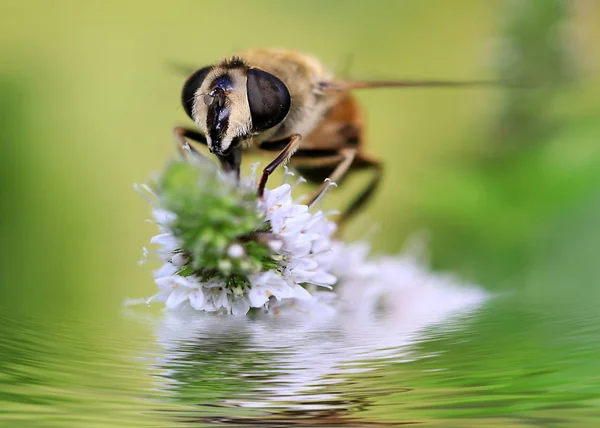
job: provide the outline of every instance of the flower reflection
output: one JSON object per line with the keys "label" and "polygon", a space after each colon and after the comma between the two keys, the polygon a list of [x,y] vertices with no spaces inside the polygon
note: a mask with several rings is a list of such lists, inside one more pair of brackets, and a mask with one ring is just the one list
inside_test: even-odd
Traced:
{"label": "flower reflection", "polygon": [[462,284],[450,277],[435,274],[411,256],[388,257],[367,261],[363,257],[369,252],[358,245],[344,248],[345,256],[357,262],[346,269],[348,276],[334,297],[331,293],[316,293],[313,300],[288,304],[268,313],[260,313],[248,318],[225,317],[198,313],[166,312],[157,330],[157,340],[165,350],[159,366],[168,383],[166,388],[175,400],[200,405],[194,408],[205,416],[226,413],[215,410],[215,406],[238,407],[244,417],[266,417],[263,412],[289,417],[344,417],[358,402],[362,408],[375,398],[369,390],[347,396],[348,386],[359,373],[375,371],[390,364],[420,358],[409,346],[424,338],[424,329],[435,324],[451,325],[457,314],[463,314],[480,306],[486,300],[486,294],[479,288]]}

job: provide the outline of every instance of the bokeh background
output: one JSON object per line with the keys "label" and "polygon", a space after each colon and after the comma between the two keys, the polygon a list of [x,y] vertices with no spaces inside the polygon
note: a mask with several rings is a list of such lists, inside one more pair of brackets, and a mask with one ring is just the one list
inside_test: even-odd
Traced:
{"label": "bokeh background", "polygon": [[[370,208],[348,229],[349,238],[362,238],[373,226],[380,229],[373,237],[376,250],[397,252],[408,235],[420,230],[430,231],[433,260],[444,268],[474,270],[474,281],[489,284],[507,277],[527,264],[545,239],[569,228],[568,216],[592,203],[600,188],[600,80],[599,75],[600,9],[594,1],[458,1],[320,2],[191,2],[103,1],[2,2],[0,39],[1,173],[1,290],[16,306],[43,307],[47,310],[102,311],[126,295],[146,295],[153,289],[147,269],[135,267],[143,246],[155,230],[143,221],[148,215],[147,203],[132,190],[132,184],[143,182],[174,154],[171,126],[188,123],[178,99],[184,76],[174,65],[201,67],[237,50],[260,46],[280,46],[312,53],[342,75],[358,78],[427,78],[462,79],[509,78],[537,89],[461,89],[377,90],[357,93],[368,117],[368,151],[386,161],[385,181]],[[337,192],[333,204],[342,204],[368,176],[359,176]]]}
{"label": "bokeh background", "polygon": [[[312,53],[341,75],[357,78],[505,79],[519,84],[514,88],[379,90],[357,92],[368,119],[368,145],[370,153],[385,160],[385,179],[371,205],[347,228],[348,239],[370,237],[377,252],[397,252],[414,233],[427,233],[433,267],[454,272],[493,291],[519,290],[532,297],[530,303],[551,308],[548,313],[559,313],[582,302],[598,302],[600,281],[600,46],[600,4],[593,0],[542,0],[314,1],[77,1],[1,1],[0,14],[0,304],[13,321],[25,315],[68,317],[71,327],[78,320],[118,316],[123,298],[145,296],[154,292],[149,266],[138,267],[142,247],[156,230],[147,222],[149,206],[131,187],[145,181],[174,155],[172,126],[189,123],[178,102],[184,76],[175,64],[199,68],[239,49],[267,46],[284,47]],[[331,207],[343,203],[369,176],[359,173],[329,198]],[[511,317],[497,314],[494,329],[514,328]],[[126,328],[110,333],[113,339],[125,341],[136,331]]]}

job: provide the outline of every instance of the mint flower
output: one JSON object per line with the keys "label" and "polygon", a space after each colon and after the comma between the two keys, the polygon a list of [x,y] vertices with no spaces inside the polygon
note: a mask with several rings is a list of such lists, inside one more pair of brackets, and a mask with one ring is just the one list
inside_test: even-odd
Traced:
{"label": "mint flower", "polygon": [[[335,224],[327,219],[327,213],[320,211],[312,212],[308,206],[295,203],[291,194],[294,187],[286,183],[265,192],[264,199],[257,198],[254,177],[243,179],[239,185],[232,177],[221,172],[207,162],[176,161],[169,165],[163,175],[150,186],[138,186],[152,206],[152,213],[160,233],[149,241],[158,248],[145,251],[146,255],[156,255],[164,264],[153,273],[159,292],[146,301],[163,301],[168,309],[182,309],[186,307],[209,312],[222,311],[237,315],[246,314],[250,308],[268,308],[270,300],[298,299],[308,301],[311,297],[306,285],[331,288],[337,279],[328,271],[332,263],[331,238],[336,229]],[[286,177],[293,174],[286,172]]]}

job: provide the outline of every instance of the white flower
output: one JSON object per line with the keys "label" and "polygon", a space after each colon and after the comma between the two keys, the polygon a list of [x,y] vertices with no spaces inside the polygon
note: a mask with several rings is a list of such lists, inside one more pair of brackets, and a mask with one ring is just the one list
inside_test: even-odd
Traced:
{"label": "white flower", "polygon": [[[155,281],[160,291],[146,301],[163,301],[168,309],[177,310],[188,308],[209,312],[222,311],[236,315],[247,313],[250,308],[268,308],[270,300],[281,301],[287,299],[306,301],[312,299],[304,284],[329,288],[336,282],[336,277],[329,272],[332,262],[332,236],[337,226],[326,218],[328,213],[320,211],[312,213],[307,205],[295,203],[291,194],[294,187],[285,183],[274,189],[265,191],[264,198],[257,201],[257,211],[264,213],[264,222],[269,226],[267,245],[277,263],[277,269],[248,273],[246,285],[227,285],[222,278],[202,281],[198,275],[186,268],[192,259],[173,229],[178,215],[160,206],[160,196],[145,188],[154,197],[152,215],[161,233],[153,237],[150,242],[158,246],[158,250],[145,252],[155,254],[163,263],[162,267],[154,272]],[[218,263],[219,269],[224,272],[230,271],[234,263],[248,263],[242,259],[246,255],[243,247],[237,241],[225,245],[223,257]],[[254,179],[245,179],[241,186],[248,189],[254,185]]]}
{"label": "white flower", "polygon": [[156,222],[161,230],[166,231],[170,230],[168,228],[173,224],[177,217],[173,212],[164,209],[156,208],[152,210],[153,217],[155,218]]}
{"label": "white flower", "polygon": [[271,191],[265,191],[264,202],[260,204],[265,211],[273,232],[282,238],[282,248],[278,251],[286,257],[287,262],[284,276],[294,284],[309,283],[321,286],[332,286],[336,281],[336,277],[327,272],[326,268],[329,264],[329,257],[333,255],[331,239],[336,229],[336,224],[328,220],[326,213],[319,211],[313,214],[309,211],[308,206],[294,203],[291,196],[292,186],[284,184]]}
{"label": "white flower", "polygon": [[[395,312],[401,307],[409,314],[411,309],[407,296],[417,293],[422,295],[443,285],[444,290],[451,289],[456,280],[433,273],[409,254],[392,257],[369,258],[370,247],[365,243],[348,244],[331,240],[337,226],[327,218],[329,213],[321,211],[314,212],[311,207],[295,202],[292,196],[293,186],[285,183],[271,190],[265,190],[263,199],[248,198],[243,202],[246,215],[253,217],[252,230],[261,230],[253,236],[224,235],[212,253],[211,268],[205,270],[201,256],[194,260],[194,248],[184,248],[191,241],[188,233],[186,244],[180,239],[182,224],[193,229],[198,208],[205,209],[204,199],[197,200],[191,214],[166,210],[160,195],[143,186],[151,197],[147,198],[153,206],[152,214],[160,232],[150,240],[158,249],[144,253],[156,255],[163,265],[153,272],[159,291],[146,301],[163,301],[168,309],[182,311],[188,309],[210,312],[224,312],[236,315],[245,314],[252,308],[265,308],[278,313],[285,310],[300,313],[319,311],[323,313],[351,310],[356,314],[372,314],[380,310],[391,310]],[[255,180],[243,179],[238,194],[235,181],[226,180],[215,183],[216,193],[208,195],[217,207],[228,191],[235,190],[223,206],[235,205],[239,199],[254,193]],[[203,246],[207,240],[216,242],[211,220],[198,225],[210,236],[198,235],[198,245]],[[244,247],[245,239],[251,239],[266,252],[268,258],[251,258],[252,247]],[[335,284],[337,293],[317,291],[319,287],[330,289]],[[216,218],[225,218],[229,214],[224,207]],[[452,298],[452,292],[445,301],[439,304],[449,305]],[[474,301],[482,297],[475,292]],[[187,222],[179,223],[180,218],[187,218]],[[197,190],[191,185],[192,194]]]}
{"label": "white flower", "polygon": [[186,277],[175,274],[164,276],[157,278],[155,282],[159,288],[159,293],[155,295],[153,299],[159,300],[163,300],[169,309],[175,309],[184,302],[188,302],[196,309],[200,309],[204,304],[205,299],[204,297],[203,288],[199,282],[192,277]]}
{"label": "white flower", "polygon": [[415,255],[407,251],[395,256],[383,256],[367,259],[369,244],[359,243],[348,246],[336,245],[333,269],[332,272],[340,277],[340,286],[335,288],[345,311],[352,311],[356,320],[359,314],[370,317],[377,313],[383,314],[392,313],[398,319],[402,318],[404,323],[421,322],[418,317],[427,317],[429,322],[435,322],[434,318],[439,314],[448,314],[458,310],[465,310],[479,305],[487,298],[487,294],[479,288],[465,283],[450,275],[433,272]]}

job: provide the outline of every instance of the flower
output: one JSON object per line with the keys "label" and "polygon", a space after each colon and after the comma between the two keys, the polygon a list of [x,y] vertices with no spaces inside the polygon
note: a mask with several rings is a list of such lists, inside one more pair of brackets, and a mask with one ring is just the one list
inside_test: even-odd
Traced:
{"label": "flower", "polygon": [[403,318],[403,322],[419,322],[418,317],[436,317],[437,314],[469,309],[479,305],[489,297],[481,288],[468,284],[449,274],[433,272],[421,255],[425,243],[419,239],[409,241],[406,249],[396,255],[370,256],[370,245],[366,242],[356,242],[348,244],[341,241],[334,241],[328,256],[328,272],[336,277],[335,293],[312,292],[313,297],[310,301],[284,300],[271,304],[272,313],[301,314],[319,318],[333,314],[337,316],[348,315],[359,324],[361,319],[381,316],[385,318],[392,313],[394,319]]}
{"label": "flower", "polygon": [[[336,225],[327,219],[327,213],[320,211],[313,214],[309,212],[308,206],[293,203],[291,193],[292,187],[288,184],[284,184],[271,191],[265,191],[264,201],[259,202],[259,206],[266,212],[266,219],[270,222],[273,233],[281,237],[282,246],[281,251],[289,255],[285,270],[285,274],[294,284],[309,283],[326,287],[335,284],[336,278],[322,267],[328,263],[332,247],[331,238],[336,229]],[[325,255],[325,259],[321,256]]]}
{"label": "flower", "polygon": [[[152,206],[153,223],[157,225],[160,233],[149,241],[158,247],[153,250],[144,249],[146,255],[156,255],[163,263],[162,267],[154,271],[155,282],[160,291],[146,301],[163,301],[168,309],[178,310],[186,307],[209,312],[221,311],[239,315],[246,314],[251,307],[268,309],[270,301],[289,299],[304,301],[312,298],[306,286],[331,288],[337,278],[328,271],[331,264],[332,247],[331,238],[337,226],[327,218],[330,213],[319,211],[313,212],[308,206],[294,202],[292,192],[295,187],[285,183],[271,190],[266,189],[263,199],[256,198],[254,177],[243,179],[239,185],[229,176],[204,163],[178,161],[170,164],[164,173],[153,186],[138,186]],[[285,177],[293,174],[286,171]]]}
{"label": "flower", "polygon": [[[384,317],[389,314],[394,314],[394,318],[405,324],[426,322],[437,322],[436,318],[441,315],[446,316],[454,312],[469,310],[482,304],[489,296],[480,288],[462,281],[452,275],[434,272],[414,254],[404,252],[394,256],[381,256],[354,262],[344,278],[341,271],[333,269],[334,274],[340,274],[340,286],[336,287],[338,298],[343,304],[343,312],[352,312],[354,320],[359,320],[364,317],[370,318],[379,314]],[[347,260],[364,252],[368,246],[361,244],[357,246],[338,248],[338,255],[350,254],[343,258]]]}
{"label": "flower", "polygon": [[[441,294],[459,283],[453,278],[433,273],[409,251],[397,256],[371,257],[369,244],[362,242],[349,244],[331,240],[337,226],[327,218],[332,213],[314,209],[293,199],[292,192],[302,179],[291,185],[284,181],[291,174],[286,170],[283,184],[273,189],[266,189],[263,198],[256,197],[254,173],[239,182],[205,163],[191,163],[179,161],[170,164],[162,176],[150,186],[138,186],[152,206],[152,214],[159,231],[150,241],[154,249],[144,249],[146,256],[155,255],[163,265],[153,273],[159,291],[145,301],[163,301],[168,309],[180,311],[190,310],[244,315],[252,308],[261,308],[272,313],[319,314],[327,316],[352,311],[354,318],[382,311],[411,313],[413,295]],[[462,286],[464,291],[473,290],[472,301],[479,302],[483,298],[478,290]],[[443,305],[450,306],[453,294],[449,293]],[[321,289],[331,290],[335,283],[335,293]]]}

